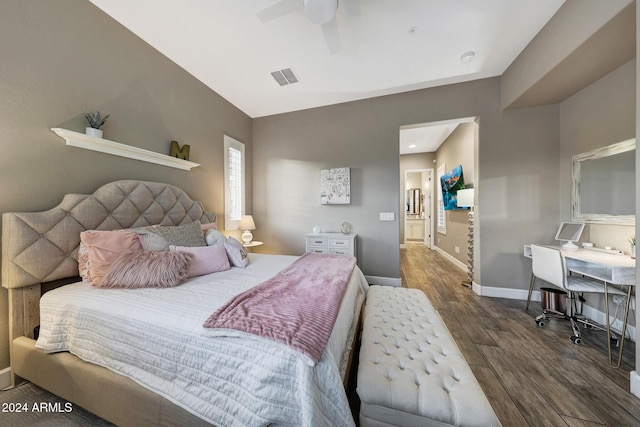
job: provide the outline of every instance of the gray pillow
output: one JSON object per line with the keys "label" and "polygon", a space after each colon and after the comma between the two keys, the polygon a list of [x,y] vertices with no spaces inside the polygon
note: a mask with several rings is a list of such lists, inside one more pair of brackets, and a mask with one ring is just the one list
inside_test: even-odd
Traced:
{"label": "gray pillow", "polygon": [[233,266],[243,268],[247,266],[249,262],[248,254],[242,243],[241,243],[232,237],[229,237],[224,244],[224,246],[230,261]]}
{"label": "gray pillow", "polygon": [[217,230],[213,229],[209,229],[211,230],[208,230],[205,237],[206,243],[208,246],[212,246],[217,244],[221,244],[225,243],[226,239],[226,237],[221,233]]}
{"label": "gray pillow", "polygon": [[174,226],[148,227],[136,228],[132,229],[143,238],[141,241],[143,249],[147,250],[162,251],[168,251],[170,245],[191,247],[206,246],[206,242],[202,231],[200,222],[197,221],[186,225]]}

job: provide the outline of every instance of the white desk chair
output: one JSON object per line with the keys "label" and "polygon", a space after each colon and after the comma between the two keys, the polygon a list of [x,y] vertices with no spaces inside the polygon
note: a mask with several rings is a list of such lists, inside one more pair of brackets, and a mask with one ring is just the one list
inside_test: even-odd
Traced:
{"label": "white desk chair", "polygon": [[[626,297],[628,302],[630,298],[631,289],[630,285],[627,292],[610,286],[605,282],[585,277],[568,274],[564,257],[558,249],[535,245],[531,245],[532,253],[532,269],[534,278],[538,278],[566,291],[568,295],[567,308],[567,314],[544,309],[542,314],[535,319],[538,326],[542,327],[545,320],[554,315],[554,317],[562,317],[570,321],[574,333],[570,338],[575,344],[579,344],[581,340],[579,324],[583,324],[607,332],[609,357],[610,365],[614,367],[620,367],[624,345],[624,338],[626,331],[626,321],[624,324],[617,365],[613,365],[611,348],[612,342],[618,343],[618,337],[611,333],[610,328],[608,296],[612,294]],[[606,321],[605,327],[582,316],[583,293],[597,293],[605,295]],[[580,302],[580,309],[577,308],[576,295]],[[628,317],[628,303],[624,315]]]}

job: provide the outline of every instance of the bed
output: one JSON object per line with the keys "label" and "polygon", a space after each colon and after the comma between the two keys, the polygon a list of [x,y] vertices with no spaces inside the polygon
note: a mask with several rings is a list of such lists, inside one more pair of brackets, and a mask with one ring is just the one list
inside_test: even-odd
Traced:
{"label": "bed", "polygon": [[[191,278],[179,286],[163,289],[98,289],[78,279],[78,250],[81,232],[88,230],[113,230],[156,225],[173,226],[193,223],[214,224],[216,217],[178,188],[167,184],[127,180],[104,185],[91,195],[67,195],[58,206],[48,211],[36,213],[4,213],[2,228],[2,285],[9,290],[11,362],[15,382],[24,378],[118,425],[256,425],[354,425],[343,385],[348,377],[354,343],[359,327],[360,310],[367,286],[361,271],[355,266],[350,275],[327,345],[315,361],[283,344],[244,333],[231,333],[202,327],[204,320],[231,300],[264,284],[269,278],[293,267],[305,257],[249,254],[249,266]],[[43,324],[37,343],[34,333]]]}

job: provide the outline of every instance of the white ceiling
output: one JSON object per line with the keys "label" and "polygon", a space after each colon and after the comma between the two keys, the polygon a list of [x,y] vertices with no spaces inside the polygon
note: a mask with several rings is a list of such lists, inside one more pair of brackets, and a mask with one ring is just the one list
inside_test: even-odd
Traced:
{"label": "white ceiling", "polygon": [[427,124],[400,128],[400,155],[428,152],[435,152],[439,147],[457,127],[460,122],[452,122],[444,124]]}
{"label": "white ceiling", "polygon": [[[264,23],[255,15],[279,0],[89,0],[252,118],[418,89],[500,75],[565,1],[560,0],[342,0],[339,5],[336,20],[340,32],[341,50],[331,55],[320,27],[308,20],[301,5],[291,13]],[[280,87],[273,79],[270,73],[290,66],[299,77],[301,83]],[[475,60],[464,64],[459,58],[467,51],[475,51]]]}

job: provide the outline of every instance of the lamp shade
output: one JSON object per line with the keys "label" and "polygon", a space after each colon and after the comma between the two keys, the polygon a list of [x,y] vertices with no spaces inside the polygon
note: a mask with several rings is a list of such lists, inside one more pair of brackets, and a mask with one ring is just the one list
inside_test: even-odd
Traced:
{"label": "lamp shade", "polygon": [[474,188],[468,189],[457,190],[457,207],[470,207],[474,206]]}
{"label": "lamp shade", "polygon": [[256,228],[252,215],[244,215],[241,219],[239,223],[238,228],[241,230],[255,230]]}

